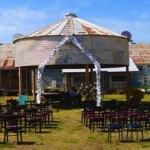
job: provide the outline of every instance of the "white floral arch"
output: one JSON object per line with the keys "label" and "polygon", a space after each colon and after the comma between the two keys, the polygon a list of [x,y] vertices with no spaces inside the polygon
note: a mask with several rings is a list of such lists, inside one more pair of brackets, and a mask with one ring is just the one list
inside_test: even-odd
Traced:
{"label": "white floral arch", "polygon": [[56,53],[60,50],[63,45],[65,45],[66,42],[71,42],[83,52],[93,63],[95,68],[96,74],[96,96],[97,106],[100,106],[101,104],[101,86],[100,82],[101,76],[101,67],[98,61],[92,56],[90,52],[86,51],[78,41],[73,35],[69,35],[65,37],[59,44],[59,45],[54,48],[49,55],[49,57],[45,59],[45,61],[41,63],[38,67],[38,71],[37,86],[37,102],[38,104],[41,103],[42,87],[42,75],[44,71],[45,67],[45,66],[49,61],[55,54]]}

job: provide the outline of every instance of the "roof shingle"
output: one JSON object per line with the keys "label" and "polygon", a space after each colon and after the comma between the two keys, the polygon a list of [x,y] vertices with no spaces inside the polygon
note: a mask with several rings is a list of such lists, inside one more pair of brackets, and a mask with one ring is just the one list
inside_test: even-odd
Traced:
{"label": "roof shingle", "polygon": [[131,58],[132,58],[135,63],[135,64],[139,65],[150,64],[150,44],[146,43],[136,43],[138,44],[133,44],[129,46],[129,54]]}

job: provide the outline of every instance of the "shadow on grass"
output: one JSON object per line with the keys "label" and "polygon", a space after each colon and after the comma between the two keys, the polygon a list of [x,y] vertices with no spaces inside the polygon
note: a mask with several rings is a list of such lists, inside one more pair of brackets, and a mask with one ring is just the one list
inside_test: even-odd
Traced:
{"label": "shadow on grass", "polygon": [[53,123],[51,124],[56,123],[57,123],[57,124],[61,122],[60,120],[54,120],[49,124]]}
{"label": "shadow on grass", "polygon": [[145,138],[147,139],[140,140],[140,142],[150,142],[150,138]]}
{"label": "shadow on grass", "polygon": [[132,139],[127,140],[123,140],[119,142],[126,143],[139,142],[150,142],[150,138],[146,138],[148,139],[135,140],[130,140]]}
{"label": "shadow on grass", "polygon": [[43,128],[48,129],[54,129],[58,128],[57,124],[51,124],[45,127]]}
{"label": "shadow on grass", "polygon": [[7,145],[5,146],[9,145],[8,146],[13,144],[22,145],[33,145],[37,142],[26,141],[22,141],[24,142],[17,142],[19,143],[15,142],[14,143],[4,142],[0,142],[0,145]]}
{"label": "shadow on grass", "polygon": [[58,126],[61,121],[59,120],[55,120],[51,121],[48,125],[47,123],[46,127],[44,127],[45,129],[58,128]]}
{"label": "shadow on grass", "polygon": [[124,143],[132,143],[136,141],[134,140],[122,140],[119,142]]}
{"label": "shadow on grass", "polygon": [[25,142],[20,142],[16,144],[20,145],[33,145],[37,142],[23,141]]}
{"label": "shadow on grass", "polygon": [[36,132],[36,134],[47,134],[51,132],[49,131],[40,131],[42,132],[38,131],[40,132]]}

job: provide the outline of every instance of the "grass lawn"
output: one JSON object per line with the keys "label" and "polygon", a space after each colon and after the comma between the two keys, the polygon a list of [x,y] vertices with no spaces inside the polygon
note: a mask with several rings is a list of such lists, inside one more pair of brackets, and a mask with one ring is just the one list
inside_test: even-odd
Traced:
{"label": "grass lawn", "polygon": [[[25,134],[23,134],[23,141],[24,141],[21,145],[17,145],[15,141],[16,141],[16,137],[10,137],[9,139],[9,143],[7,144],[0,143],[0,149],[7,150],[9,149],[14,150],[149,150],[150,148],[150,131],[146,131],[144,134],[145,141],[141,142],[140,141],[134,142],[124,143],[118,142],[118,134],[116,133],[113,134],[112,143],[107,142],[107,133],[102,132],[98,130],[94,132],[90,131],[87,127],[83,126],[80,121],[81,110],[79,109],[73,109],[71,110],[61,110],[58,112],[54,111],[54,122],[47,129],[43,129],[43,133],[40,133],[28,132]],[[0,141],[3,141],[3,133],[0,133]]]}
{"label": "grass lawn", "polygon": [[[114,99],[121,101],[126,101],[126,95],[118,94],[107,94],[106,96],[105,94],[102,98],[102,100],[107,100],[105,101],[109,100]],[[150,94],[144,94],[144,98],[141,100],[145,102],[150,102]]]}
{"label": "grass lawn", "polygon": [[[36,133],[35,135],[34,131],[26,132],[28,133],[23,134],[23,143],[21,144],[16,144],[16,137],[9,137],[9,143],[5,144],[2,143],[3,139],[3,132],[0,132],[0,149],[3,150],[9,150],[7,149],[16,150],[150,150],[150,130],[148,131],[144,131],[144,141],[140,141],[130,142],[123,143],[118,141],[118,135],[117,133],[113,133],[112,143],[107,142],[107,132],[102,132],[97,129],[93,132],[83,125],[80,120],[81,116],[81,109],[70,109],[66,110],[62,109],[58,112],[57,113],[54,109],[54,121],[47,129],[43,128],[43,132],[41,133]],[[4,102],[4,98],[1,98],[0,100],[3,100],[2,104]],[[126,133],[124,133],[125,137]],[[140,139],[140,135],[139,133],[139,137]]]}

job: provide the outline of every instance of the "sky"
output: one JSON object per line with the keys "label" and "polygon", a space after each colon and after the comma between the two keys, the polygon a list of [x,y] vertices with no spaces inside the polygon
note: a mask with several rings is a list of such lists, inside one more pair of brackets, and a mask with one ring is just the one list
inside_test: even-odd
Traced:
{"label": "sky", "polygon": [[15,34],[19,33],[25,35],[30,33],[36,31],[41,28],[51,24],[61,19],[63,19],[66,13],[74,13],[80,18],[84,20],[95,24],[102,27],[113,31],[120,34],[124,31],[128,31],[132,34],[132,38],[133,42],[138,43],[150,43],[150,0],[5,0],[1,0],[0,3],[0,43],[11,43]]}

